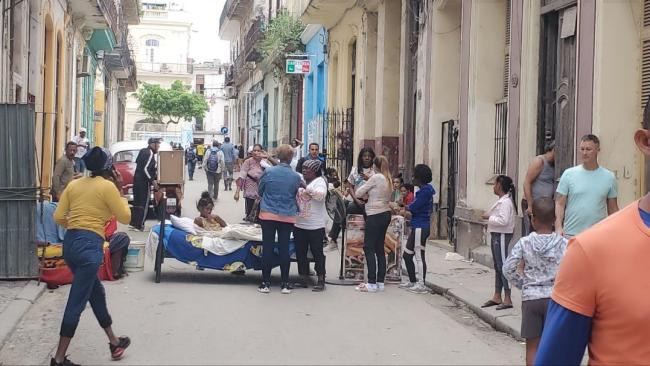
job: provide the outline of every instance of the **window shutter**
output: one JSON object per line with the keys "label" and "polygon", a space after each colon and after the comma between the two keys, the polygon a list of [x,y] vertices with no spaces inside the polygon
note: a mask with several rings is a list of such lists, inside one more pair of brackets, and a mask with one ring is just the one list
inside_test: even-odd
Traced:
{"label": "window shutter", "polygon": [[641,102],[641,108],[643,109],[650,96],[650,40],[643,41],[642,56],[642,69]]}
{"label": "window shutter", "polygon": [[[510,58],[509,51],[510,53],[511,33],[511,0],[506,0],[506,13],[505,36],[505,50],[504,63],[503,86],[503,92],[504,98],[508,98],[510,63]],[[646,2],[650,1],[650,0],[646,0]]]}
{"label": "window shutter", "polygon": [[[650,39],[644,39],[642,43],[641,82],[641,109],[645,109],[644,108],[650,96]],[[650,0],[644,0],[643,24],[646,29],[650,28]]]}

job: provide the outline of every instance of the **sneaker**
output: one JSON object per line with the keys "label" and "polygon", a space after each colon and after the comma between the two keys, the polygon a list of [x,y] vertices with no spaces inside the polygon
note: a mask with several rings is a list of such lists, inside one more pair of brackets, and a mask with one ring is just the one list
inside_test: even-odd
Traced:
{"label": "sneaker", "polygon": [[385,291],[385,284],[383,283],[377,282],[376,287],[377,285],[377,291],[381,292]]}
{"label": "sneaker", "polygon": [[415,286],[417,284],[413,282],[408,281],[410,282],[405,282],[401,283],[398,287],[402,289],[409,289]]}
{"label": "sneaker", "polygon": [[377,285],[375,284],[366,283],[362,283],[355,287],[355,291],[362,292],[374,293],[377,292]]}
{"label": "sneaker", "polygon": [[125,351],[129,346],[130,344],[130,338],[128,337],[119,337],[118,340],[118,344],[116,345],[115,346],[109,343],[109,347],[111,354],[112,361],[113,360],[119,360],[122,358]]}
{"label": "sneaker", "polygon": [[282,294],[290,294],[291,292],[291,290],[288,284],[286,283],[285,282],[282,286],[281,291]]}
{"label": "sneaker", "polygon": [[54,358],[51,358],[50,366],[80,366],[80,365],[73,362],[68,359],[67,356],[66,356],[63,361],[64,362],[57,363]]}
{"label": "sneaker", "polygon": [[412,287],[408,289],[409,292],[417,294],[426,294],[430,293],[430,291],[428,287],[421,283],[418,283]]}
{"label": "sneaker", "polygon": [[270,293],[270,288],[268,284],[266,283],[262,283],[258,288],[258,292],[263,293]]}

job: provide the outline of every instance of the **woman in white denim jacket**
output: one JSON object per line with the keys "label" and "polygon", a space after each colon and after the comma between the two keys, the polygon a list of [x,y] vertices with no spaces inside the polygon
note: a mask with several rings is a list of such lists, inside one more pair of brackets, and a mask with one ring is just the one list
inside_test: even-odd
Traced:
{"label": "woman in white denim jacket", "polygon": [[[499,198],[493,206],[482,215],[483,219],[488,220],[488,232],[490,233],[491,247],[495,272],[495,291],[492,299],[483,304],[482,307],[498,306],[495,309],[500,310],[512,308],[511,291],[507,280],[503,274],[502,269],[503,264],[506,260],[508,251],[508,246],[513,236],[517,211],[516,204],[516,190],[511,178],[505,175],[501,175],[497,177],[494,187],[494,192]],[[502,289],[505,296],[502,302],[501,294]]]}

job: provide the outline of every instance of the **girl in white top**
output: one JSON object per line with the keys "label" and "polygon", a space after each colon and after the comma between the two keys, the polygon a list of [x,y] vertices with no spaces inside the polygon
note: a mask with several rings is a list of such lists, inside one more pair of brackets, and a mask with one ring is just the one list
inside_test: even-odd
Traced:
{"label": "girl in white top", "polygon": [[325,200],[328,190],[328,183],[322,175],[321,160],[306,160],[302,166],[302,174],[307,187],[299,189],[297,199],[299,211],[294,228],[294,235],[298,268],[301,281],[294,284],[294,287],[307,287],[309,282],[309,262],[307,258],[307,253],[310,248],[315,261],[315,268],[318,278],[317,284],[313,287],[313,291],[319,292],[325,290],[325,258],[323,250],[323,242],[325,235],[325,230],[327,214],[325,204]]}
{"label": "girl in white top", "polygon": [[[483,219],[488,221],[488,229],[491,239],[491,248],[495,272],[495,291],[492,299],[483,304],[482,307],[498,306],[495,308],[499,310],[512,308],[511,291],[508,283],[502,271],[502,267],[507,257],[508,247],[514,233],[515,219],[517,214],[516,201],[516,191],[512,179],[504,174],[497,177],[494,187],[494,194],[500,197],[482,216]],[[502,288],[504,291],[505,297],[503,302],[501,296]]]}
{"label": "girl in white top", "polygon": [[391,210],[389,204],[392,188],[391,175],[387,158],[381,154],[374,159],[375,175],[365,178],[366,182],[355,190],[349,189],[349,194],[356,203],[360,204],[359,197],[367,196],[369,200],[365,204],[365,210],[366,214],[364,236],[364,251],[368,272],[368,283],[363,283],[356,287],[356,291],[367,292],[383,291],[386,272],[386,259],[384,249],[384,243],[386,232],[391,220]]}

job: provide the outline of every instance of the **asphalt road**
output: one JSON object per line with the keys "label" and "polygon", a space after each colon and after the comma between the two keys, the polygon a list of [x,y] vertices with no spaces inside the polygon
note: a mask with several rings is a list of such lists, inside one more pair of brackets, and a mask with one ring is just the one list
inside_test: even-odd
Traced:
{"label": "asphalt road", "polygon": [[[130,336],[133,343],[120,363],[124,365],[281,364],[523,364],[523,344],[496,331],[469,312],[437,295],[415,295],[389,285],[384,293],[366,294],[356,293],[353,288],[329,285],[324,293],[314,293],[309,290],[295,290],[291,295],[282,295],[276,286],[269,295],[256,292],[261,273],[252,271],[241,277],[211,270],[198,271],[191,266],[172,260],[165,260],[162,283],[153,283],[152,261],[147,260],[144,272],[135,272],[123,280],[104,283],[116,333]],[[46,292],[29,311],[12,336],[0,351],[0,365],[19,365],[48,364],[55,347],[69,285]],[[84,313],[69,352],[73,361],[83,364],[111,364],[107,342],[89,307]],[[223,192],[223,182],[220,197],[214,211],[229,222],[239,222],[243,216],[243,202],[235,203],[230,192]],[[203,171],[197,170],[194,181],[187,184],[185,192],[184,215],[192,217],[196,214],[195,202],[207,185]],[[328,273],[335,274],[338,270],[338,251],[328,255]],[[135,239],[143,239],[145,234],[128,232]],[[292,275],[297,272],[293,264]]]}

